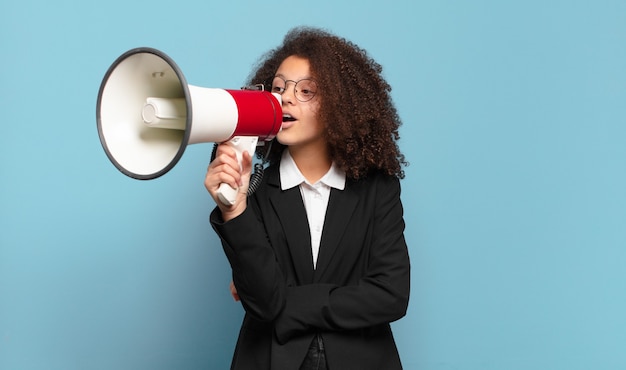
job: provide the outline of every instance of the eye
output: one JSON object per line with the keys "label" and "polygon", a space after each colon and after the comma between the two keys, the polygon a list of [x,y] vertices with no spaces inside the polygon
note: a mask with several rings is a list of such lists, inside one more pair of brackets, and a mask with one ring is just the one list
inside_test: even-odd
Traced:
{"label": "eye", "polygon": [[307,96],[311,96],[315,94],[316,93],[308,89],[303,89],[299,92],[303,95],[309,97]]}
{"label": "eye", "polygon": [[309,79],[304,79],[298,82],[298,92],[301,97],[302,100],[306,101],[311,99],[316,94],[317,86],[315,82],[313,80]]}
{"label": "eye", "polygon": [[286,88],[286,83],[283,78],[279,77],[280,76],[275,76],[273,79],[271,86],[271,92],[274,93],[283,94]]}
{"label": "eye", "polygon": [[285,89],[284,87],[276,86],[272,86],[271,91],[271,92],[281,94],[285,91]]}

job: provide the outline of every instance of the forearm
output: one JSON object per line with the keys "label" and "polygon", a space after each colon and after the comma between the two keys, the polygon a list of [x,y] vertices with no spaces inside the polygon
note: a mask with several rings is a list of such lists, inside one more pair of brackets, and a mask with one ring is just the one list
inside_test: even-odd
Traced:
{"label": "forearm", "polygon": [[227,222],[222,220],[217,210],[211,214],[211,224],[221,239],[223,248],[231,267],[233,274],[233,280],[240,298],[248,313],[263,321],[272,321],[282,309],[284,304],[284,277],[277,262],[273,250],[269,244],[262,225],[256,218],[252,210],[248,209],[239,216]]}
{"label": "forearm", "polygon": [[290,338],[301,333],[311,331],[337,331],[361,329],[398,320],[405,315],[408,306],[410,285],[409,267],[408,262],[398,264],[397,273],[390,279],[378,276],[369,276],[362,278],[356,285],[341,286],[330,284],[316,284],[288,287],[285,292],[285,306],[275,321],[276,333],[280,342],[285,342]]}

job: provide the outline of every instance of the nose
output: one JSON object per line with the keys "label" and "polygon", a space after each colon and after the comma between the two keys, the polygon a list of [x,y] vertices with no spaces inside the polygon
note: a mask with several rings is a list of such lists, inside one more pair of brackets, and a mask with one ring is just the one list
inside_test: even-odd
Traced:
{"label": "nose", "polygon": [[[296,88],[295,84],[291,81],[287,81],[286,84],[285,88],[282,94],[282,99],[283,103],[287,103],[291,104],[296,100],[295,97],[295,88]],[[292,88],[290,88],[290,84],[294,84]]]}

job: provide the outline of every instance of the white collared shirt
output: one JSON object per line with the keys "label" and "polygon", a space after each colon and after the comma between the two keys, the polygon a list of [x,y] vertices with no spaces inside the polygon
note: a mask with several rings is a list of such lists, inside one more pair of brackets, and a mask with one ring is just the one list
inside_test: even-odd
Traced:
{"label": "white collared shirt", "polygon": [[346,179],[345,173],[338,168],[333,162],[328,172],[319,180],[313,184],[309,183],[299,170],[294,160],[287,149],[283,151],[280,166],[280,171],[281,189],[286,190],[294,187],[299,186],[301,194],[307,215],[311,237],[312,252],[314,268],[316,267],[323,227],[330,194],[331,187],[340,190],[344,190]]}

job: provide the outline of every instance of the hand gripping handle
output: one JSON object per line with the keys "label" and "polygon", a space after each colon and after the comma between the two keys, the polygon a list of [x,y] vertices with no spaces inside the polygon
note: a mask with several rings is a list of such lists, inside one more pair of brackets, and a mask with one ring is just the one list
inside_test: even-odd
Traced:
{"label": "hand gripping handle", "polygon": [[[242,165],[242,156],[244,151],[247,151],[253,157],[258,141],[258,137],[254,136],[236,136],[229,140],[226,144],[234,148],[236,153],[240,169]],[[232,205],[236,202],[236,197],[239,191],[239,188],[233,188],[226,183],[222,183],[219,188],[217,194],[219,200],[226,205]]]}

